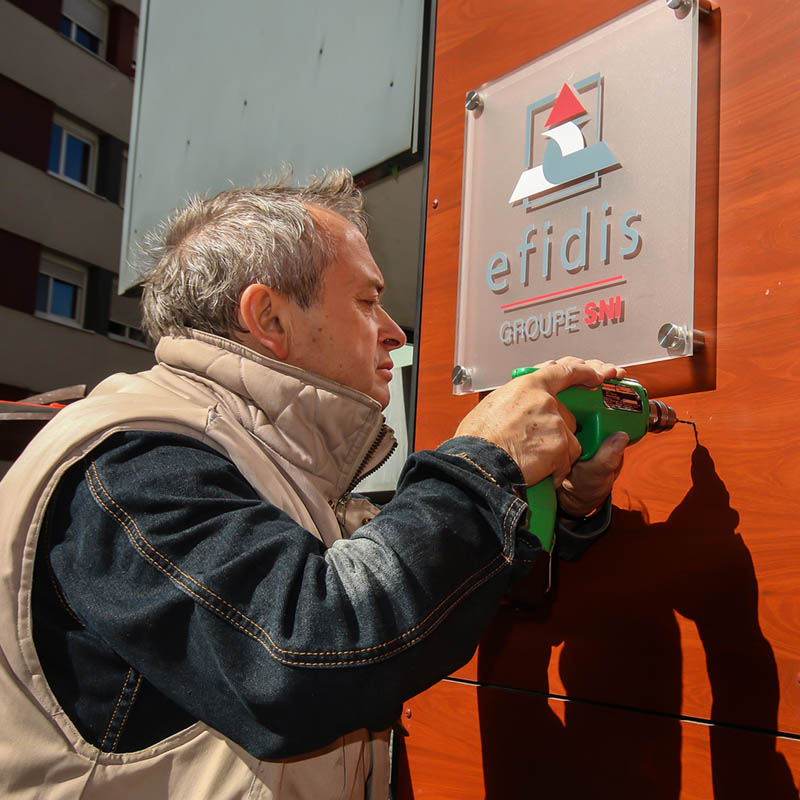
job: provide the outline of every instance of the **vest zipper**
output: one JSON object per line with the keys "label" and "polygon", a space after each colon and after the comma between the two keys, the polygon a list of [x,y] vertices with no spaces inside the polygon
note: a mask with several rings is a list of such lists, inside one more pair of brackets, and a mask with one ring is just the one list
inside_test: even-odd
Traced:
{"label": "vest zipper", "polygon": [[347,503],[350,498],[352,491],[359,482],[376,471],[387,462],[398,446],[397,441],[393,442],[389,450],[381,460],[368,470],[362,473],[365,466],[373,456],[385,438],[390,429],[386,424],[383,424],[378,434],[364,457],[348,487],[339,499],[329,502],[338,519],[341,512],[343,520],[343,508]]}

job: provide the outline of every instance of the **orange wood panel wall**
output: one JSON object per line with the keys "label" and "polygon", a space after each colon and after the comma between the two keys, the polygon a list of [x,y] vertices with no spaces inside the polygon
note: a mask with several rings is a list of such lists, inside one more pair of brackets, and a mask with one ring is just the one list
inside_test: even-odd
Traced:
{"label": "orange wood panel wall", "polygon": [[[555,593],[532,613],[502,607],[471,662],[452,678],[409,701],[398,785],[399,797],[434,798],[521,797],[796,798],[800,774],[800,335],[800,268],[800,4],[789,1],[724,0],[704,25],[700,93],[697,320],[708,336],[708,348],[696,358],[630,369],[631,374],[697,424],[699,445],[686,425],[630,447],[615,492],[612,531],[578,563],[560,565]],[[449,435],[478,397],[453,397],[449,378],[453,362],[463,150],[465,93],[636,5],[632,0],[561,0],[438,0],[419,363],[416,448],[433,447]]]}

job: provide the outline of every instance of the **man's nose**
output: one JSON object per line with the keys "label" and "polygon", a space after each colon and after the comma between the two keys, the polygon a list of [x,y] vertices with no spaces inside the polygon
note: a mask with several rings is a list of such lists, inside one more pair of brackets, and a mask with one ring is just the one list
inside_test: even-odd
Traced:
{"label": "man's nose", "polygon": [[406,336],[402,329],[391,317],[384,309],[384,314],[386,318],[386,323],[383,327],[382,333],[381,342],[388,350],[396,349],[404,345],[407,341]]}

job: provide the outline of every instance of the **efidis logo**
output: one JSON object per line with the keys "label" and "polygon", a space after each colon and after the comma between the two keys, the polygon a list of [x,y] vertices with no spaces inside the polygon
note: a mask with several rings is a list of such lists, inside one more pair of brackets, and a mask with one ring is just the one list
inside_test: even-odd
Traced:
{"label": "efidis logo", "polygon": [[[564,83],[560,91],[539,100],[526,108],[527,136],[527,163],[508,202],[512,205],[521,202],[526,209],[537,208],[600,186],[600,174],[621,165],[619,161],[602,139],[602,103],[603,81],[599,73],[572,84]],[[589,114],[580,99],[580,94],[596,100],[594,114]],[[590,130],[591,143],[587,143],[586,131]],[[545,114],[543,129],[539,129]],[[540,154],[541,162],[537,163]]]}
{"label": "efidis logo", "polygon": [[566,204],[544,211],[546,207],[601,186],[601,176],[623,165],[602,138],[603,78],[599,72],[578,82],[561,84],[560,90],[526,107],[526,164],[507,203],[533,213],[515,217],[527,223],[514,249],[498,249],[487,256],[485,278],[489,292],[506,301],[497,307],[502,314],[498,329],[499,341],[506,347],[528,344],[583,331],[591,331],[625,322],[626,297],[621,288],[628,282],[622,267],[640,256],[643,246],[642,215],[636,206],[619,215],[618,201],[595,194],[594,203]]}

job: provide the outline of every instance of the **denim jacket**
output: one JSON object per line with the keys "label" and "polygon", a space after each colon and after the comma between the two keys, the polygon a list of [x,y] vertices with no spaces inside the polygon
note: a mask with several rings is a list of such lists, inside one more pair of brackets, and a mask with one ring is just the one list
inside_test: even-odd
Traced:
{"label": "denim jacket", "polygon": [[[512,566],[535,558],[539,545],[517,530],[526,509],[513,490],[521,479],[515,465],[502,451],[477,439],[454,439],[433,452],[417,452],[407,463],[395,498],[370,522],[328,548],[279,509],[258,497],[229,459],[187,436],[152,432],[121,432],[112,436],[67,472],[50,504],[34,579],[34,635],[43,669],[63,708],[86,738],[105,750],[138,750],[200,719],[263,759],[283,758],[312,751],[358,727],[381,731],[398,718],[401,703],[469,660],[512,575]],[[72,668],[63,669],[65,652]]]}
{"label": "denim jacket", "polygon": [[[410,456],[393,500],[347,538],[330,538],[314,527],[324,513],[313,504],[303,521],[254,489],[254,478],[213,440],[129,421],[126,429],[113,433],[73,463],[58,481],[39,534],[32,590],[33,633],[39,661],[57,702],[86,741],[103,753],[140,751],[200,720],[259,759],[280,759],[309,753],[357,729],[385,730],[397,716],[401,702],[467,662],[514,573],[540,555],[539,543],[521,528],[526,508],[518,493],[522,481],[518,468],[503,451],[482,440],[464,437]],[[582,548],[596,536],[592,532],[579,538]],[[289,484],[302,480],[286,466]],[[358,447],[344,461],[362,459]],[[251,413],[255,430],[264,421]],[[563,534],[561,546],[575,548]],[[208,359],[207,376],[217,357]]]}

